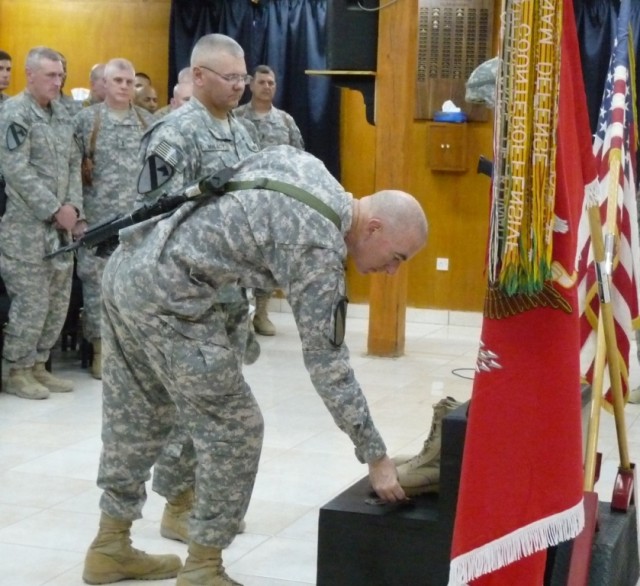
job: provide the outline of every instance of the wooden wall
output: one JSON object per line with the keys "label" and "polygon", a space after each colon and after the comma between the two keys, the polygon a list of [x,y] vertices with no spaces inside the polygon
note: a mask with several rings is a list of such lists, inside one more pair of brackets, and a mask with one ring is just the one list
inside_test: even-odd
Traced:
{"label": "wooden wall", "polygon": [[169,20],[171,0],[0,0],[0,48],[10,53],[13,59],[12,85],[7,92],[12,95],[24,89],[24,60],[29,49],[38,45],[45,45],[62,52],[68,60],[68,79],[64,89],[67,94],[72,87],[88,87],[89,70],[96,62],[104,62],[115,57],[123,57],[132,61],[135,68],[148,74],[156,87],[161,105],[167,103]]}
{"label": "wooden wall", "polygon": [[[413,307],[467,311],[481,311],[483,302],[486,282],[484,273],[486,241],[488,232],[490,182],[488,177],[475,173],[480,154],[492,159],[492,124],[488,122],[467,123],[467,160],[469,171],[463,174],[434,172],[427,166],[429,121],[415,120],[413,127],[413,170],[410,190],[423,205],[430,225],[430,232],[427,246],[410,262],[407,305]],[[341,150],[342,182],[346,189],[358,197],[373,192],[375,164],[375,128],[366,122],[364,104],[361,94],[351,90],[342,90]],[[350,301],[358,303],[367,301],[369,294],[369,278],[358,275],[350,264],[347,271]],[[449,259],[449,271],[435,271],[438,257]]]}
{"label": "wooden wall", "polygon": [[[68,88],[88,86],[88,75],[92,65],[116,56],[130,59],[137,69],[150,74],[157,88],[161,104],[166,102],[170,0],[0,0],[0,47],[13,55],[14,73],[8,93],[15,94],[24,87],[24,57],[29,48],[40,44],[50,46],[64,53],[68,60]],[[414,121],[413,136],[411,190],[424,206],[430,223],[430,234],[427,246],[410,264],[407,305],[411,307],[473,311],[481,310],[485,286],[484,268],[489,206],[489,179],[474,172],[480,155],[492,156],[492,123],[468,123],[468,172],[463,174],[434,173],[427,166],[428,121]],[[362,95],[350,90],[342,90],[341,148],[342,158],[342,183],[358,197],[372,192],[375,178],[375,128],[366,122]],[[350,264],[347,270],[351,302],[366,302],[369,296],[369,278],[359,276]],[[449,258],[449,271],[436,271],[437,257]]]}

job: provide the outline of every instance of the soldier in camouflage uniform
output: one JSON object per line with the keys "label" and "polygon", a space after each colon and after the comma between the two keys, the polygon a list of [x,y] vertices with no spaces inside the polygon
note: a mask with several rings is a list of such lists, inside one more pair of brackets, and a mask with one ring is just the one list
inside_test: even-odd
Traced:
{"label": "soldier in camouflage uniform", "polygon": [[[230,113],[237,105],[248,79],[243,50],[235,41],[223,35],[207,35],[197,42],[192,52],[193,78],[193,96],[189,102],[160,120],[144,134],[140,148],[142,170],[138,182],[139,196],[135,207],[155,202],[162,194],[179,192],[186,185],[221,168],[230,166],[259,150],[243,126]],[[168,402],[165,415],[175,423],[154,466],[153,489],[167,499],[161,525],[162,536],[188,541],[187,523],[192,506],[195,481],[196,455],[191,436],[179,421],[173,404]],[[225,295],[219,294],[218,300],[229,314],[228,325],[236,331],[231,338],[235,345],[233,351],[242,357],[249,332],[248,303],[242,290],[233,284],[226,288]],[[97,561],[101,552],[91,549],[85,564],[85,578],[93,579],[104,571]],[[104,505],[103,518],[135,519],[139,514],[136,508],[125,510]],[[112,397],[106,380],[103,406],[105,417],[111,418]],[[124,578],[144,574],[144,568],[124,566],[117,571]],[[110,446],[105,445],[105,460],[111,458]],[[141,364],[138,368],[141,376],[146,376],[147,368]],[[148,475],[148,468],[143,468],[134,474]],[[109,367],[105,362],[105,373]]]}
{"label": "soldier in camouflage uniform", "polygon": [[[136,183],[139,167],[137,158],[141,138],[144,132],[153,122],[153,116],[142,108],[131,104],[135,71],[132,64],[124,59],[111,59],[104,69],[106,94],[104,102],[83,109],[74,119],[76,136],[85,160],[89,159],[92,170],[85,173],[83,189],[83,206],[87,224],[91,225],[112,217],[130,212],[136,199]],[[93,345],[92,376],[101,379],[101,280],[106,258],[97,255],[95,250],[83,247],[78,250],[77,272],[82,281],[84,317],[84,335]]]}
{"label": "soldier in camouflage uniform", "polygon": [[[250,102],[235,109],[234,114],[245,123],[255,141],[262,148],[279,145],[290,145],[300,149],[304,149],[304,143],[300,132],[292,116],[273,105],[277,87],[275,72],[266,65],[257,65],[249,87],[252,95]],[[275,335],[276,330],[275,326],[268,316],[268,302],[272,292],[258,289],[254,291],[256,300],[256,309],[253,321],[255,331],[259,334],[267,336]]]}
{"label": "soldier in camouflage uniform", "polygon": [[[139,519],[144,498],[144,484],[171,428],[174,404],[194,441],[198,459],[196,498],[190,525],[189,555],[176,586],[237,585],[222,569],[221,550],[229,545],[246,510],[257,471],[263,433],[261,412],[242,374],[242,358],[237,339],[247,332],[240,327],[242,315],[230,312],[225,304],[225,286],[238,283],[241,287],[281,288],[287,294],[302,342],[304,361],[315,387],[339,427],[351,437],[358,460],[368,464],[372,487],[383,500],[393,502],[405,497],[350,365],[348,349],[343,343],[346,306],[344,268],[348,250],[361,274],[380,271],[392,274],[424,245],[427,229],[424,213],[416,200],[404,192],[386,191],[356,200],[340,186],[317,158],[290,146],[268,147],[239,164],[228,194],[187,203],[165,219],[156,218],[121,232],[121,244],[106,266],[103,283],[105,349],[103,447],[98,483],[104,489],[100,507],[115,518]],[[283,182],[285,186],[255,182],[260,179]]]}
{"label": "soldier in camouflage uniform", "polygon": [[62,255],[50,260],[43,260],[44,256],[68,242],[82,212],[80,177],[80,151],[74,139],[72,122],[68,113],[56,100],[63,78],[63,70],[59,53],[44,47],[36,47],[29,52],[26,63],[27,88],[24,92],[8,100],[0,112],[0,157],[7,185],[7,209],[0,223],[0,270],[11,299],[9,322],[5,329],[3,356],[10,368],[6,391],[25,398],[40,399],[48,397],[49,393],[71,391],[73,386],[71,382],[53,376],[45,370],[45,364],[64,324],[70,296],[73,261],[72,255]]}
{"label": "soldier in camouflage uniform", "polygon": [[[144,135],[141,146],[142,170],[140,176],[138,205],[154,201],[163,193],[174,193],[184,186],[224,167],[228,167],[256,152],[259,148],[252,141],[245,128],[230,114],[242,95],[247,79],[243,50],[235,41],[223,35],[206,35],[195,45],[191,59],[194,69],[191,76],[193,87],[191,100],[152,128]],[[174,429],[164,451],[155,466],[152,489],[168,499],[161,525],[161,533],[166,537],[188,541],[187,522],[192,503],[195,468],[195,454],[189,434],[178,425]],[[226,300],[233,311],[248,313],[248,304],[244,292],[235,286],[228,288]],[[206,64],[224,75],[231,74],[231,81],[207,69]],[[244,348],[245,341],[239,340]]]}

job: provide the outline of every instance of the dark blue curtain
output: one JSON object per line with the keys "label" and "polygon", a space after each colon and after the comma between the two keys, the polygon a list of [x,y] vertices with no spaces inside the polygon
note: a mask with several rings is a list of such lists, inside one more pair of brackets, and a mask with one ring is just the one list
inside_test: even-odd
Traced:
{"label": "dark blue curtain", "polygon": [[[610,59],[613,49],[620,0],[574,0],[574,5],[584,78],[592,133],[595,131]],[[636,63],[636,86],[640,78],[640,56],[638,48],[640,47],[640,1],[631,0],[631,26],[635,49]]]}
{"label": "dark blue curtain", "polygon": [[[339,179],[339,94],[327,76],[305,75],[305,69],[326,70],[325,35],[327,0],[173,0],[171,10],[169,60],[169,87],[173,89],[179,69],[188,66],[192,47],[202,35],[212,33],[221,33],[232,37],[243,47],[249,73],[259,64],[267,64],[276,72],[278,89],[274,102],[276,106],[290,113],[300,128],[307,150],[322,160],[330,171]],[[248,87],[242,102],[250,98]]]}

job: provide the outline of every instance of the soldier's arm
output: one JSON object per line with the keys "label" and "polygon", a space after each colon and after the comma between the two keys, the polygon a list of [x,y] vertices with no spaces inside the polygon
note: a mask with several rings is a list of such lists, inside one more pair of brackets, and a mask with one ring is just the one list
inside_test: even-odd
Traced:
{"label": "soldier's arm", "polygon": [[41,180],[40,175],[50,173],[51,169],[37,169],[31,162],[31,152],[33,148],[45,149],[49,147],[42,144],[32,144],[31,126],[29,122],[14,112],[8,112],[6,106],[0,115],[0,158],[3,162],[2,169],[8,188],[18,195],[32,211],[35,217],[42,221],[51,220],[60,206],[59,202],[55,194],[46,187]]}
{"label": "soldier's arm", "polygon": [[176,193],[185,183],[185,173],[188,163],[187,150],[185,138],[174,128],[166,125],[161,120],[150,129],[142,138],[139,154],[140,168],[137,184],[138,196],[134,207],[155,203],[162,195]]}
{"label": "soldier's arm", "polygon": [[290,145],[303,150],[305,149],[304,142],[300,131],[294,119],[288,114],[290,120],[289,131]]}
{"label": "soldier's arm", "polygon": [[302,342],[304,362],[314,386],[333,418],[337,426],[349,436],[355,447],[356,456],[361,462],[372,463],[386,455],[386,446],[374,424],[367,402],[350,365],[348,349],[343,341],[346,306],[344,275],[341,260],[336,253],[322,249],[313,249],[306,252],[303,261],[290,269],[293,273],[287,294]]}

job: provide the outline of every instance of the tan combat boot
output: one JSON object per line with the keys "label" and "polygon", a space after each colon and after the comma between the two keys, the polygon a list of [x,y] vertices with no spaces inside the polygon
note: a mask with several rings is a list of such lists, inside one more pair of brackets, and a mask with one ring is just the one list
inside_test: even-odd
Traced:
{"label": "tan combat boot", "polygon": [[188,550],[189,554],[186,561],[183,569],[179,572],[175,586],[242,586],[241,584],[233,580],[228,576],[223,568],[221,550],[217,548],[204,546],[191,541]]}
{"label": "tan combat boot", "polygon": [[45,386],[49,391],[54,393],[71,392],[73,389],[73,383],[69,380],[56,377],[46,370],[45,363],[41,362],[35,364],[32,371],[33,372],[33,376],[40,384]]}
{"label": "tan combat boot", "polygon": [[172,499],[167,499],[162,518],[160,532],[163,537],[170,539],[188,543],[188,522],[194,500],[194,494],[193,489],[188,489],[178,496]]}
{"label": "tan combat boot", "polygon": [[22,398],[31,399],[45,399],[49,397],[49,389],[38,382],[34,377],[31,367],[25,368],[14,368],[10,369],[4,389],[6,393],[15,395]]}
{"label": "tan combat boot", "polygon": [[102,353],[101,340],[100,339],[92,341],[93,352],[91,366],[91,374],[94,378],[99,380],[102,379]]}
{"label": "tan combat boot", "polygon": [[261,335],[267,336],[271,336],[275,335],[276,331],[275,325],[269,319],[267,311],[270,295],[265,296],[256,296],[256,309],[253,321],[255,332]]}
{"label": "tan combat boot", "polygon": [[430,432],[420,453],[405,461],[398,459],[396,461],[399,482],[407,496],[414,496],[419,494],[435,492],[439,491],[441,445],[442,441],[442,420],[449,413],[462,404],[451,397],[446,397],[433,406],[434,410]]}
{"label": "tan combat boot", "polygon": [[[189,489],[173,499],[168,499],[165,505],[161,522],[160,532],[163,537],[187,543],[189,542],[188,529],[188,524],[194,500],[194,494],[193,489]],[[246,524],[243,519],[239,525],[238,533],[243,533],[246,528]]]}
{"label": "tan combat boot", "polygon": [[98,534],[91,545],[86,555],[83,576],[83,580],[88,584],[106,584],[128,579],[139,580],[161,580],[175,577],[182,566],[180,558],[174,554],[158,555],[152,555],[136,549],[131,546],[130,533],[131,521],[114,519],[102,512]]}

